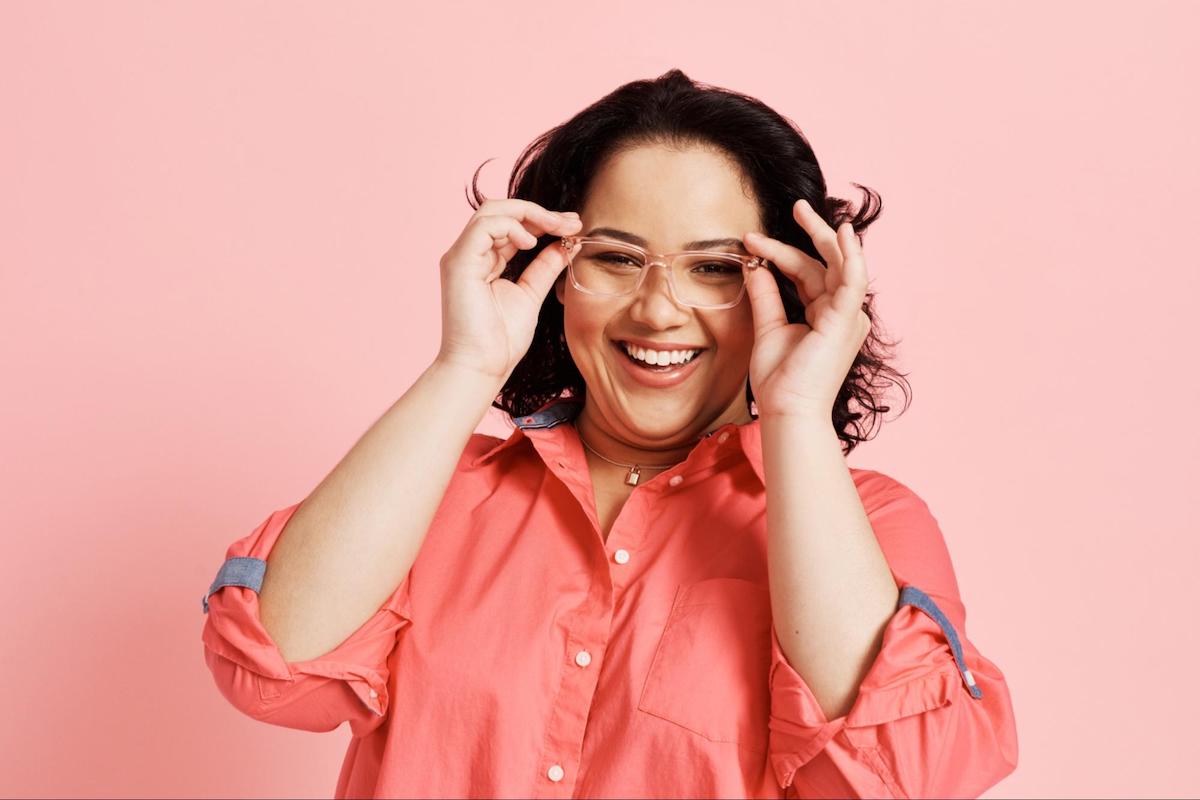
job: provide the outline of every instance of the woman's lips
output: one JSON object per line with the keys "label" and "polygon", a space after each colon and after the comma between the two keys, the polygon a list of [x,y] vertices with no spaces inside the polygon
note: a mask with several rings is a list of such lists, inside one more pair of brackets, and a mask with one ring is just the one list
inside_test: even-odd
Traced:
{"label": "woman's lips", "polygon": [[620,343],[610,339],[616,352],[616,356],[621,363],[627,375],[636,382],[652,388],[664,388],[674,386],[684,381],[696,371],[696,363],[707,353],[707,349],[699,351],[687,364],[674,365],[676,368],[663,372],[656,372],[645,369],[636,365]]}

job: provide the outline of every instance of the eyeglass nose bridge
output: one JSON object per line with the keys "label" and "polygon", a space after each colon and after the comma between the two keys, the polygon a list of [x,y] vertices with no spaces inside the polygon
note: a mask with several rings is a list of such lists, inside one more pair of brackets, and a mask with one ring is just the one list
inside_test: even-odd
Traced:
{"label": "eyeglass nose bridge", "polygon": [[647,254],[644,267],[639,277],[638,282],[630,292],[628,296],[636,296],[645,284],[652,267],[658,266],[663,268],[667,274],[667,284],[670,297],[676,304],[686,307],[690,305],[682,300],[676,287],[674,271],[673,267],[677,256],[655,256]]}

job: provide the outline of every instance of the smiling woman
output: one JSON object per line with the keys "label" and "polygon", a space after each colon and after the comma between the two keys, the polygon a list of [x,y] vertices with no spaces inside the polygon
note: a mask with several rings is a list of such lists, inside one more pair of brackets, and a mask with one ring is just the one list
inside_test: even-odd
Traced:
{"label": "smiling woman", "polygon": [[[827,192],[814,153],[794,125],[755,99],[695,82],[677,70],[621,87],[538,139],[521,157],[504,200],[476,198],[476,212],[441,261],[443,341],[436,360],[303,502],[281,508],[231,547],[203,601],[205,658],[225,698],[256,720],[322,732],[348,721],[353,734],[335,796],[644,796],[859,797],[977,796],[1015,769],[1018,740],[1005,676],[967,637],[966,614],[946,544],[930,508],[906,484],[874,470],[848,468],[843,457],[871,431],[889,378],[906,385],[881,356],[859,235],[879,213],[873,192],[856,214]],[[473,431],[490,406],[506,411],[514,426],[506,440]]]}
{"label": "smiling woman", "polygon": [[[509,179],[509,196],[529,200],[547,208],[576,210],[582,215],[584,236],[620,241],[651,250],[709,250],[747,254],[746,232],[763,233],[823,263],[811,236],[789,211],[802,198],[833,228],[847,221],[860,236],[881,213],[879,195],[863,186],[865,199],[856,214],[848,201],[828,195],[818,160],[801,131],[780,114],[752,97],[693,81],[674,69],[655,80],[628,83],[538,138],[523,151]],[[655,305],[665,296],[650,273],[643,295],[605,302],[579,297],[577,321],[586,325],[585,314],[622,314],[621,330],[633,338],[669,345],[680,340],[715,346],[710,370],[694,395],[711,394],[706,403],[728,402],[727,411],[737,417],[731,384],[742,392],[747,419],[756,416],[754,389],[747,379],[751,343],[748,304],[720,313],[698,308],[688,328],[694,336],[662,336],[654,327],[678,322],[644,317],[671,313],[671,307]],[[570,330],[563,275],[556,281],[556,302],[548,300],[541,309],[532,345],[503,387],[495,406],[512,415],[527,413],[560,396],[586,397],[589,389],[610,389],[589,406],[584,425],[604,408],[615,426],[613,405],[620,402],[611,377],[603,384],[588,379],[597,359],[584,350],[597,344]],[[831,422],[847,454],[873,434],[890,408],[882,399],[894,384],[905,396],[904,412],[911,396],[906,378],[887,363],[892,346],[873,324],[831,408]],[[705,416],[677,407],[668,417],[656,416],[657,433],[678,432],[675,441],[657,441],[659,449],[696,440],[697,426],[672,424]],[[792,280],[771,264],[788,322],[805,322],[805,304]],[[516,281],[538,250],[516,252],[502,276]],[[712,338],[716,331],[743,331],[742,341],[727,340],[721,353]],[[873,293],[867,292],[863,311],[874,324]],[[486,200],[473,183],[473,206],[477,208]]]}

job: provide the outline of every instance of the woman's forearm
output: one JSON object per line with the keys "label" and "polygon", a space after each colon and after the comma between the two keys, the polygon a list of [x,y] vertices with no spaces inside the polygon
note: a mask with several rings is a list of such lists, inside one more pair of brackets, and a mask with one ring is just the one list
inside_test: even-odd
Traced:
{"label": "woman's forearm", "polygon": [[468,440],[494,400],[501,386],[466,369],[434,363],[369,429],[294,512],[269,555],[260,598],[260,620],[288,662],[306,661],[331,651],[373,615],[408,574]]}
{"label": "woman's forearm", "polygon": [[829,720],[845,714],[854,702],[861,681],[880,650],[883,631],[896,609],[900,593],[872,530],[829,418],[765,417],[760,417],[767,509],[769,583],[774,623],[781,647],[793,667],[803,677]]}

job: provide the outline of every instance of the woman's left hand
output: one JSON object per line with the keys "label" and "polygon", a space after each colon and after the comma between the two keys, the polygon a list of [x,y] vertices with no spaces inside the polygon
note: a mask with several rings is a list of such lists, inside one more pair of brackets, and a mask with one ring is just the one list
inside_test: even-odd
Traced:
{"label": "woman's left hand", "polygon": [[836,232],[802,199],[793,206],[793,215],[809,235],[828,268],[795,247],[766,236],[748,234],[743,238],[750,253],[766,258],[793,280],[804,306],[807,323],[788,323],[779,289],[771,272],[765,268],[754,269],[746,278],[756,333],[748,375],[759,415],[811,418],[830,423],[835,400],[870,330],[870,320],[862,309],[867,287],[866,264],[858,237],[849,222],[842,223]]}

